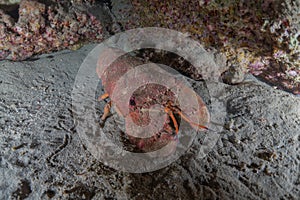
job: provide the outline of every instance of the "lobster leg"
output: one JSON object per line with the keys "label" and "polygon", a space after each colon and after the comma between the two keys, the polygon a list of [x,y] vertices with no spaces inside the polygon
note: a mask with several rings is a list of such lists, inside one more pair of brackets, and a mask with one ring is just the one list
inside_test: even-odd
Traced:
{"label": "lobster leg", "polygon": [[181,118],[187,122],[192,126],[196,126],[196,127],[201,129],[210,130],[209,128],[203,125],[199,124],[196,123],[192,121],[186,116],[177,108],[173,106],[172,106],[170,102],[168,102],[168,106],[166,107],[165,108],[165,112],[168,113],[173,122],[174,126],[175,126],[176,134],[178,133],[178,125],[173,113],[174,112],[180,115]]}
{"label": "lobster leg", "polygon": [[177,111],[178,114],[186,121],[190,124],[195,126],[201,129],[209,130],[208,127],[198,124],[193,122],[180,111]]}
{"label": "lobster leg", "polygon": [[[101,118],[102,121],[104,121],[108,116],[110,112],[111,104],[112,104],[110,100],[105,106],[104,108],[104,112]],[[109,97],[109,94],[107,93],[104,94],[98,97],[98,101],[104,100],[105,99]]]}
{"label": "lobster leg", "polygon": [[98,101],[104,100],[105,99],[109,97],[109,94],[107,93],[104,94],[98,97]]}
{"label": "lobster leg", "polygon": [[101,118],[102,121],[104,121],[108,116],[110,112],[111,105],[111,101],[110,101],[105,105],[104,109],[104,113]]}
{"label": "lobster leg", "polygon": [[179,132],[178,128],[178,124],[175,118],[173,113],[170,108],[166,107],[164,108],[166,109],[164,109],[167,114],[169,115],[173,122],[175,129],[176,134],[178,134],[178,130]]}

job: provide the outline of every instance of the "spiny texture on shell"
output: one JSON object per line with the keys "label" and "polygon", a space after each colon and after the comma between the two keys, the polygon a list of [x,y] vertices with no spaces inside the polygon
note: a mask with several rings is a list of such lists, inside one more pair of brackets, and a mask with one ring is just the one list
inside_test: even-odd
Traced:
{"label": "spiny texture on shell", "polygon": [[[163,78],[165,72],[157,64],[150,65],[144,70],[138,71],[144,63],[144,60],[134,57],[128,54],[122,55],[124,52],[118,49],[110,48],[100,54],[97,64],[97,73],[102,82],[103,88],[109,95],[113,105],[116,109],[118,114],[125,120],[125,131],[132,130],[136,130],[140,127],[144,130],[143,128],[151,123],[154,124],[154,128],[150,130],[152,137],[145,138],[132,136],[127,132],[130,141],[140,149],[146,152],[153,151],[161,148],[169,143],[173,143],[175,149],[174,129],[170,123],[171,121],[169,117],[163,119],[162,128],[156,130],[156,126],[159,126],[157,121],[151,117],[150,113],[153,106],[160,105],[157,111],[162,111],[165,115],[164,107],[173,106],[183,111],[185,115],[193,122],[206,126],[210,119],[207,107],[199,96],[181,80],[174,81],[172,90],[165,85],[153,82],[152,75]],[[184,96],[185,100],[181,100],[185,103],[179,105],[178,95]],[[190,105],[191,98],[195,98],[196,105]],[[137,79],[143,80],[143,85],[139,86]],[[123,83],[120,79],[124,76],[127,76]],[[133,75],[127,75],[134,70]],[[178,90],[183,93],[177,94]],[[129,94],[130,100],[126,98]],[[152,134],[153,130],[157,131]],[[172,81],[173,79],[164,81]],[[192,126],[196,129],[199,128]],[[121,84],[122,88],[119,87]]]}

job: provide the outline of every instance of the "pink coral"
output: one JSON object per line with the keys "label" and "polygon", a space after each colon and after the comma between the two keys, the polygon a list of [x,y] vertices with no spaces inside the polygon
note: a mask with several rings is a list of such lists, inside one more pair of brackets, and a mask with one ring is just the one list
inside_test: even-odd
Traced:
{"label": "pink coral", "polygon": [[65,5],[58,2],[55,4],[48,6],[45,4],[32,0],[22,0],[19,7],[19,17],[15,23],[14,19],[0,10],[0,60],[4,59],[23,60],[30,57],[35,54],[45,53],[66,48],[71,48],[75,45],[87,41],[103,41],[102,31],[103,32],[101,23],[93,16],[84,12],[74,9],[69,8],[67,9]]}

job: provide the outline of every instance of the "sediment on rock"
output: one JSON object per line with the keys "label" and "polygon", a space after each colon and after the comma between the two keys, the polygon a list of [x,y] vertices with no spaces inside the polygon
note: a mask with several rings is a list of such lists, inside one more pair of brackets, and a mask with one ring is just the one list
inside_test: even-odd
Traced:
{"label": "sediment on rock", "polygon": [[78,49],[84,42],[98,42],[103,40],[103,26],[99,20],[95,16],[76,5],[91,3],[95,1],[89,1],[63,2],[51,0],[41,2],[32,0],[22,0],[20,4],[6,5],[0,5],[0,60],[6,59],[15,60],[23,60],[37,54],[46,53],[67,48],[72,49]]}

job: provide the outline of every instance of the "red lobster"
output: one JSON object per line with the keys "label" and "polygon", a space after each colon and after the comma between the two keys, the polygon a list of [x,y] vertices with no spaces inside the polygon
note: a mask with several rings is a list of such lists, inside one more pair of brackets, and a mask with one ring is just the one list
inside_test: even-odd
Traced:
{"label": "red lobster", "polygon": [[[141,150],[147,152],[159,149],[171,142],[175,143],[172,147],[176,148],[176,145],[174,137],[178,134],[179,130],[177,119],[185,120],[187,122],[195,129],[207,130],[208,128],[204,125],[209,122],[209,114],[204,102],[202,100],[200,96],[196,95],[197,110],[191,110],[188,105],[181,105],[179,109],[179,103],[176,94],[170,89],[163,85],[150,82],[139,87],[134,90],[129,99],[123,98],[126,94],[126,85],[134,85],[137,81],[137,77],[125,76],[130,71],[145,63],[141,59],[125,54],[122,50],[114,48],[109,48],[101,53],[97,63],[97,73],[102,82],[105,93],[98,98],[101,100],[110,97],[110,101],[106,105],[104,109],[104,113],[101,118],[103,120],[107,119],[111,106],[115,106],[114,107],[119,116],[125,118],[125,123],[126,131],[132,130],[137,127],[144,127],[154,122],[151,119],[151,111],[159,110],[167,114],[160,122],[162,126],[161,130],[156,130],[157,132],[150,137],[134,137],[128,134],[129,140]],[[194,96],[190,94],[195,94],[193,90],[184,84],[179,84],[178,86],[187,98]],[[138,79],[141,80],[149,80],[153,74],[150,68],[146,68],[147,73],[140,73]],[[124,88],[117,87],[117,81],[121,79],[124,76],[125,77]],[[156,105],[161,105],[161,107],[154,109],[152,108]],[[111,64],[111,61],[118,57],[118,59]],[[159,66],[152,63],[152,66],[159,68]],[[194,119],[201,119],[196,123]]]}

